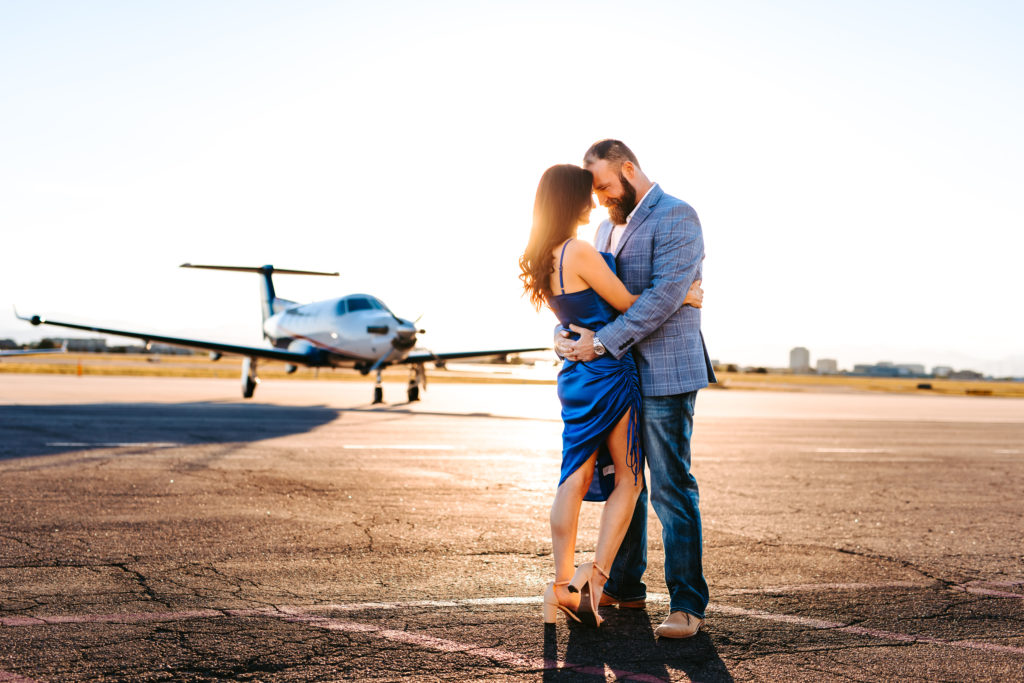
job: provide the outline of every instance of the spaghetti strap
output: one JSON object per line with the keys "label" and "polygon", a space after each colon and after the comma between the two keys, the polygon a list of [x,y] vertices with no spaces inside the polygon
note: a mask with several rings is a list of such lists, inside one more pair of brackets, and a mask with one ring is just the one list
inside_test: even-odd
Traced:
{"label": "spaghetti strap", "polygon": [[564,260],[564,256],[565,250],[569,242],[571,242],[573,238],[569,238],[563,245],[560,256],[559,261],[559,279],[561,291],[561,294],[565,294],[562,268]]}

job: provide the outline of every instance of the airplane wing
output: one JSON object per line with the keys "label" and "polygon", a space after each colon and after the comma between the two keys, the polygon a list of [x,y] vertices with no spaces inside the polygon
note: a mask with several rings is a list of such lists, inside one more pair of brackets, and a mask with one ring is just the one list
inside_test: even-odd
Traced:
{"label": "airplane wing", "polygon": [[456,352],[450,353],[440,353],[424,352],[412,353],[404,359],[398,361],[394,364],[414,364],[449,360],[454,359],[478,357],[498,356],[521,353],[550,350],[550,347],[536,347],[534,348],[522,348],[498,350]]}
{"label": "airplane wing", "polygon": [[306,354],[271,348],[238,345],[194,339],[173,337],[156,334],[106,328],[45,319],[38,316],[25,317],[16,314],[19,319],[25,320],[35,325],[45,324],[140,339],[146,342],[157,342],[224,353],[275,360],[288,363],[312,366],[326,365],[324,354],[319,351]]}

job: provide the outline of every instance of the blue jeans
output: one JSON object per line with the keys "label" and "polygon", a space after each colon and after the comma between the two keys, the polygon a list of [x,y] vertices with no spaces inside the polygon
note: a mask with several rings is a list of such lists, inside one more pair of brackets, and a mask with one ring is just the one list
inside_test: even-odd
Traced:
{"label": "blue jeans", "polygon": [[[697,391],[662,397],[644,397],[641,425],[645,458],[650,469],[650,500],[663,527],[663,540],[665,555],[665,578],[669,590],[671,611],[685,611],[703,618],[709,599],[709,591],[702,570],[702,536],[697,482],[690,473],[691,457],[690,441],[692,435],[694,408]],[[625,601],[646,597],[646,586],[641,579],[646,568],[647,512],[648,491],[645,486],[639,498],[629,527],[613,563],[605,590],[608,595]]]}

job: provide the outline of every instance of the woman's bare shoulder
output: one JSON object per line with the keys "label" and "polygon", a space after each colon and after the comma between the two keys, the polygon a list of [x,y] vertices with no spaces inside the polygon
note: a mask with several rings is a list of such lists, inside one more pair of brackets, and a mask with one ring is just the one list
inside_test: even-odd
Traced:
{"label": "woman's bare shoulder", "polygon": [[575,238],[571,238],[553,248],[552,253],[555,258],[563,258],[567,266],[571,261],[586,260],[598,254],[595,248],[588,242]]}
{"label": "woman's bare shoulder", "polygon": [[570,241],[566,247],[566,258],[578,258],[587,259],[599,254],[596,248],[588,242],[575,238]]}

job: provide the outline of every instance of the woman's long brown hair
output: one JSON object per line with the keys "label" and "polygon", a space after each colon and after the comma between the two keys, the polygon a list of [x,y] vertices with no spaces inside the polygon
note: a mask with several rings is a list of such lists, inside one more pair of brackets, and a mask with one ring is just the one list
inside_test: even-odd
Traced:
{"label": "woman's long brown hair", "polygon": [[581,215],[585,208],[591,205],[593,176],[589,171],[571,164],[560,164],[548,168],[543,174],[538,186],[535,199],[532,228],[528,244],[519,261],[524,292],[529,295],[530,302],[539,310],[552,294],[550,286],[550,277],[554,270],[553,248],[574,235]]}

